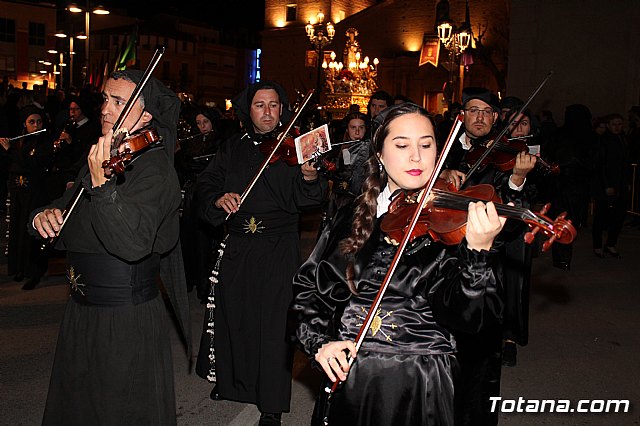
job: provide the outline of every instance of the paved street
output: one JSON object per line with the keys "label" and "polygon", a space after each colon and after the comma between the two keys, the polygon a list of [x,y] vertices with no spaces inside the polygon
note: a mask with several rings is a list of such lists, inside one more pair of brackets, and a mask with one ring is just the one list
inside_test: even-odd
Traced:
{"label": "paved street", "polygon": [[[582,230],[575,244],[573,268],[568,272],[552,268],[550,255],[545,253],[535,259],[531,305],[530,345],[519,350],[517,367],[503,369],[502,397],[509,400],[559,399],[571,400],[574,405],[581,399],[603,400],[628,398],[632,406],[627,414],[579,413],[501,413],[501,425],[640,425],[640,332],[640,284],[638,278],[640,259],[640,229],[625,227],[618,246],[624,259],[599,259],[592,255],[589,230]],[[20,284],[6,277],[6,264],[3,256],[0,271],[0,425],[36,425],[41,421],[59,325],[67,296],[62,259],[53,260],[48,277],[32,292],[21,291]],[[259,413],[253,406],[227,401],[215,402],[209,399],[210,385],[189,371],[189,363],[175,331],[172,331],[179,425],[256,425]],[[297,354],[294,374],[292,410],[282,418],[285,425],[307,425],[320,376],[309,368],[304,356]],[[192,320],[196,350],[203,317],[203,309],[193,292],[191,296]],[[305,223],[303,238],[305,251],[310,250],[315,231],[310,217]]]}

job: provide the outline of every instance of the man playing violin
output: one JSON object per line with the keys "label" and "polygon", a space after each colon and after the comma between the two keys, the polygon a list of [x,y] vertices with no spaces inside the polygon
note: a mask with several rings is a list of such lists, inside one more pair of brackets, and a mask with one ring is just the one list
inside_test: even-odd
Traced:
{"label": "man playing violin", "polygon": [[174,93],[151,77],[121,125],[132,134],[151,125],[164,140],[136,156],[122,176],[105,172],[103,162],[110,159],[118,147],[113,128],[142,75],[138,70],[113,73],[104,86],[102,113],[102,136],[89,152],[87,164],[80,172],[72,188],[50,205],[32,213],[34,230],[44,238],[54,237],[63,223],[62,210],[68,205],[76,189],[82,185],[83,192],[72,214],[68,216],[55,248],[67,250],[70,297],[61,326],[44,415],[43,424],[176,424],[175,401],[169,330],[169,318],[156,282],[161,270],[180,271],[163,275],[163,283],[189,342],[188,309],[179,252],[175,251],[179,235],[178,216],[180,192],[172,161],[180,102]]}
{"label": "man playing violin", "polygon": [[209,310],[215,305],[215,319],[207,320],[212,311],[207,312],[198,359],[197,373],[217,383],[211,395],[212,399],[222,398],[256,404],[261,413],[260,424],[280,424],[281,413],[289,410],[291,386],[292,349],[286,342],[287,311],[292,298],[292,279],[300,263],[298,226],[300,209],[320,205],[327,188],[326,182],[310,164],[290,166],[283,161],[272,162],[258,178],[251,192],[240,205],[242,194],[266,158],[259,145],[272,138],[281,121],[288,121],[292,114],[288,111],[286,93],[277,83],[261,82],[250,86],[232,101],[244,130],[223,142],[216,156],[198,178],[196,198],[200,201],[200,216],[214,227],[227,221],[228,232],[214,277],[213,293],[209,296]]}
{"label": "man playing violin", "polygon": [[[492,184],[504,202],[510,201],[518,206],[522,206],[526,195],[524,191],[527,174],[535,167],[536,157],[525,152],[518,153],[515,159],[515,165],[511,171],[503,172],[490,164],[479,168],[470,176],[465,173],[472,164],[465,160],[465,155],[480,146],[486,146],[496,134],[494,129],[499,117],[499,103],[497,97],[485,88],[475,87],[464,88],[462,96],[464,131],[453,146],[446,160],[445,169],[440,176],[458,188],[484,183]],[[458,344],[458,357],[461,367],[461,385],[456,394],[457,412],[457,421],[461,424],[497,424],[497,413],[490,413],[489,396],[499,396],[502,358],[502,326],[497,326],[485,329],[480,334],[474,335],[459,333],[456,337]],[[508,285],[511,266],[513,259],[509,248],[502,247],[501,254],[505,286]],[[502,241],[513,239],[515,235],[519,235],[521,224],[509,221],[499,237]],[[522,276],[522,272],[513,272]],[[501,289],[501,296],[505,297]]]}
{"label": "man playing violin", "polygon": [[[464,131],[459,138],[459,142],[452,147],[446,163],[447,169],[442,172],[441,177],[449,181],[459,188],[467,178],[464,172],[459,169],[463,168],[463,158],[465,153],[479,144],[484,144],[489,141],[494,126],[497,122],[499,114],[497,98],[485,88],[470,87],[463,90],[463,115]],[[535,167],[536,157],[525,153],[519,153],[516,158],[516,164],[509,179],[509,187],[515,190],[521,189],[525,182],[527,173]],[[473,181],[468,184],[487,183],[496,183],[491,181],[492,173],[484,173],[484,177],[474,177]]]}

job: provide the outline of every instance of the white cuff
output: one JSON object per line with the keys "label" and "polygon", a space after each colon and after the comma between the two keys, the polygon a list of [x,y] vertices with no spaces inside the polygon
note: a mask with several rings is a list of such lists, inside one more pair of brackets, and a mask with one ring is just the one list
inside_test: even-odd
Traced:
{"label": "white cuff", "polygon": [[32,224],[31,224],[34,230],[38,230],[37,229],[35,226],[35,218],[36,218],[41,214],[44,212],[39,212],[39,213],[35,215],[32,221]]}
{"label": "white cuff", "polygon": [[509,188],[516,191],[522,191],[523,188],[526,183],[526,176],[522,184],[523,185],[517,186],[512,182],[511,178],[513,175],[513,174],[509,177],[508,184]]}

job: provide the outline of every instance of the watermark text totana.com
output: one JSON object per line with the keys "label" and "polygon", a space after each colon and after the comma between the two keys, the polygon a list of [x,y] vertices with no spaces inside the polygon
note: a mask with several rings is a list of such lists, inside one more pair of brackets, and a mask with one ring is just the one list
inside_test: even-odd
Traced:
{"label": "watermark text totana.com", "polygon": [[628,413],[631,405],[629,400],[617,399],[610,399],[606,400],[598,399],[582,399],[574,403],[570,400],[562,399],[526,399],[520,396],[517,400],[513,399],[504,399],[501,397],[490,397],[491,405],[491,412],[512,413]]}

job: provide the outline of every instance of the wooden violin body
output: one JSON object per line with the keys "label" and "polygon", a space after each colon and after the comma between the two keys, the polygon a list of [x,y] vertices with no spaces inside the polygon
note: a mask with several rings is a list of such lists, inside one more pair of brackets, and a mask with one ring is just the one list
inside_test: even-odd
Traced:
{"label": "wooden violin body", "polygon": [[[493,202],[499,215],[523,221],[531,227],[532,231],[525,235],[525,242],[532,243],[535,235],[539,231],[551,238],[543,244],[543,250],[547,250],[554,241],[564,244],[569,244],[576,237],[577,233],[570,220],[565,220],[565,212],[554,221],[543,215],[549,210],[549,204],[539,213],[535,213],[530,210],[502,204],[499,196],[493,186],[486,184],[477,185],[458,192],[453,187],[442,180],[438,180],[433,189],[433,194],[420,213],[418,221],[413,231],[409,237],[410,241],[427,234],[432,240],[448,245],[459,244],[466,234],[467,212],[469,203],[478,201]],[[403,238],[410,220],[416,209],[415,194],[406,195],[401,194],[392,203],[387,214],[381,224],[382,231],[386,233],[391,240],[398,241]]]}
{"label": "wooden violin body", "polygon": [[133,159],[135,155],[140,153],[160,141],[160,137],[155,129],[151,128],[147,128],[131,136],[125,137],[118,146],[118,154],[103,162],[102,166],[105,170],[105,175],[109,176],[111,173],[120,174],[124,173],[127,164]]}
{"label": "wooden violin body", "polygon": [[[261,142],[258,146],[262,153],[267,156],[272,152],[274,153],[269,162],[270,165],[280,160],[284,161],[288,166],[294,166],[298,164],[297,156],[294,138],[299,136],[299,131],[294,128],[286,135],[281,135],[277,137],[267,138]],[[283,139],[279,145],[279,139]]]}
{"label": "wooden violin body", "polygon": [[[484,156],[481,162],[480,166],[492,165],[499,171],[505,172],[513,169],[516,163],[516,157],[521,152],[529,153],[529,149],[524,139],[509,139],[503,137],[499,140],[492,140],[485,145],[476,145],[466,152],[463,161],[469,165],[474,164]],[[537,157],[536,166],[540,168],[546,174],[551,174],[555,175],[559,174],[560,170],[559,166],[555,164],[549,164],[541,158]],[[483,155],[494,143],[496,146],[492,148],[488,155]]]}

